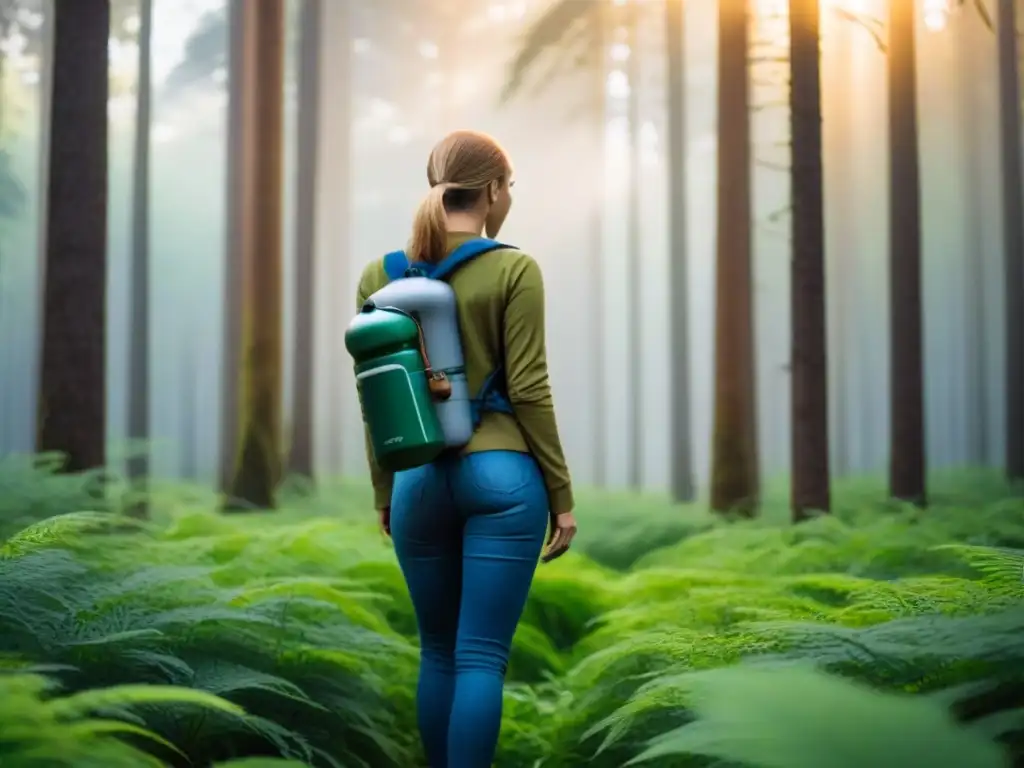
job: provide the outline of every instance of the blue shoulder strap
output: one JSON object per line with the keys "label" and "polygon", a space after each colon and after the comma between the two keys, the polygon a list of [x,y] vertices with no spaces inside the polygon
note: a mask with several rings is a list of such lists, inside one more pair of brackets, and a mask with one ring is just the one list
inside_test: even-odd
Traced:
{"label": "blue shoulder strap", "polygon": [[404,277],[410,268],[415,268],[419,274],[434,279],[444,279],[470,260],[487,252],[514,247],[483,237],[469,240],[457,247],[443,260],[435,265],[416,263],[410,263],[404,251],[396,251],[386,254],[383,261],[383,267],[389,280],[393,281]]}
{"label": "blue shoulder strap", "polygon": [[404,274],[409,265],[405,252],[400,250],[391,252],[385,255],[383,261],[383,267],[387,276],[390,281],[396,280],[404,276]]}
{"label": "blue shoulder strap", "polygon": [[456,248],[444,259],[427,272],[427,276],[436,279],[443,279],[474,258],[488,252],[512,247],[487,238],[475,238],[465,242]]}

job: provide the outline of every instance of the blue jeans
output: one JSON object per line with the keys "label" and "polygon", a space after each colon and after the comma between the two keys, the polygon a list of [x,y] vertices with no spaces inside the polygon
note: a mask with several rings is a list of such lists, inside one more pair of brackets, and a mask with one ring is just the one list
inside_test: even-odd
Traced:
{"label": "blue jeans", "polygon": [[490,768],[500,732],[503,685],[513,636],[523,610],[545,536],[549,510],[547,494],[539,466],[529,454],[509,451],[489,451],[451,457],[396,474],[392,499],[391,526],[396,553],[414,604],[421,640],[421,663],[417,700],[419,730],[431,768]]}

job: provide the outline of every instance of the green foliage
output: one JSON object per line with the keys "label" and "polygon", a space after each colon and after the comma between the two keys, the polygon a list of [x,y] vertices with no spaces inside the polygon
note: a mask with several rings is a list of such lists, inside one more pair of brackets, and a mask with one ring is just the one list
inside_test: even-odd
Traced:
{"label": "green foliage", "polygon": [[54,684],[40,675],[24,672],[0,674],[0,763],[6,765],[47,767],[58,765],[109,768],[164,765],[154,756],[132,746],[130,740],[163,749],[167,754],[181,754],[175,746],[152,731],[131,721],[124,713],[149,706],[159,707],[167,712],[192,710],[222,712],[234,717],[241,715],[241,710],[222,699],[196,690],[152,685],[127,685],[109,688],[88,689],[73,695],[54,695]]}
{"label": "green foliage", "polygon": [[[935,507],[925,511],[879,502],[880,487],[867,482],[836,488],[836,515],[791,527],[769,488],[761,521],[725,524],[697,507],[674,507],[654,497],[582,494],[578,513],[583,525],[577,551],[540,569],[512,650],[499,768],[617,768],[640,758],[643,765],[804,767],[994,765],[1024,753],[1024,649],[1018,641],[1024,631],[1024,503],[988,475],[972,474],[935,481]],[[216,496],[203,489],[154,485],[150,521],[129,520],[116,513],[123,484],[108,475],[59,476],[48,458],[0,461],[0,761],[5,767],[66,766],[423,766],[413,715],[418,642],[412,608],[389,544],[376,531],[367,488],[347,483],[316,493],[296,483],[285,484],[279,512],[220,515]]]}
{"label": "green foliage", "polygon": [[629,764],[644,763],[668,755],[702,755],[732,764],[758,765],[767,768],[818,768],[825,761],[834,768],[905,768],[914,764],[934,768],[1000,768],[1007,763],[1001,749],[982,733],[955,725],[947,711],[934,701],[885,694],[808,670],[748,669],[739,666],[687,675],[676,683],[690,692],[695,721],[665,735]]}

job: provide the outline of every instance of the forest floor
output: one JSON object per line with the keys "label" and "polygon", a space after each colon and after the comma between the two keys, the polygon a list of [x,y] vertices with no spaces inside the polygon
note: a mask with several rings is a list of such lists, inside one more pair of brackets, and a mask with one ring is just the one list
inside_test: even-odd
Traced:
{"label": "forest floor", "polygon": [[[783,486],[769,491],[761,520],[725,524],[697,506],[674,506],[655,496],[586,492],[579,501],[580,533],[573,553],[539,569],[510,663],[498,768],[618,768],[642,754],[645,765],[786,768],[984,768],[1024,763],[1024,499],[987,472],[936,475],[926,511],[886,502],[879,481],[841,481],[835,489],[835,514],[794,527],[788,524]],[[146,523],[111,512],[97,476],[55,476],[41,462],[0,460],[0,763],[6,768],[300,765],[379,768],[423,766],[413,715],[417,654],[413,613],[389,543],[376,529],[367,486],[340,482],[312,491],[294,482],[283,490],[279,512],[219,514],[214,494],[181,484],[155,487]]]}

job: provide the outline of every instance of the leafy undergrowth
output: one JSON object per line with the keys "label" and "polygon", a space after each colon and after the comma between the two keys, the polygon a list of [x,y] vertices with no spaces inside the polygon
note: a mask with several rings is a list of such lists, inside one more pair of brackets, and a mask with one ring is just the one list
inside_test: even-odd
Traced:
{"label": "leafy undergrowth", "polygon": [[[513,648],[499,768],[618,768],[623,765],[791,768],[955,768],[1022,764],[1024,728],[1024,502],[985,473],[936,478],[932,508],[923,511],[881,502],[881,489],[866,481],[838,486],[836,514],[793,527],[785,524],[784,504],[769,500],[761,521],[723,524],[695,507],[674,507],[654,498],[592,494],[581,499],[580,550],[540,570]],[[99,475],[58,478],[47,458],[0,461],[0,763],[7,768],[82,766],[331,766],[379,768],[424,766],[416,735],[413,698],[418,655],[411,606],[389,545],[373,529],[367,489],[355,483],[321,490],[291,484],[277,513],[218,514],[212,493],[179,485],[154,489],[147,523],[117,514],[107,501],[124,491]]]}

